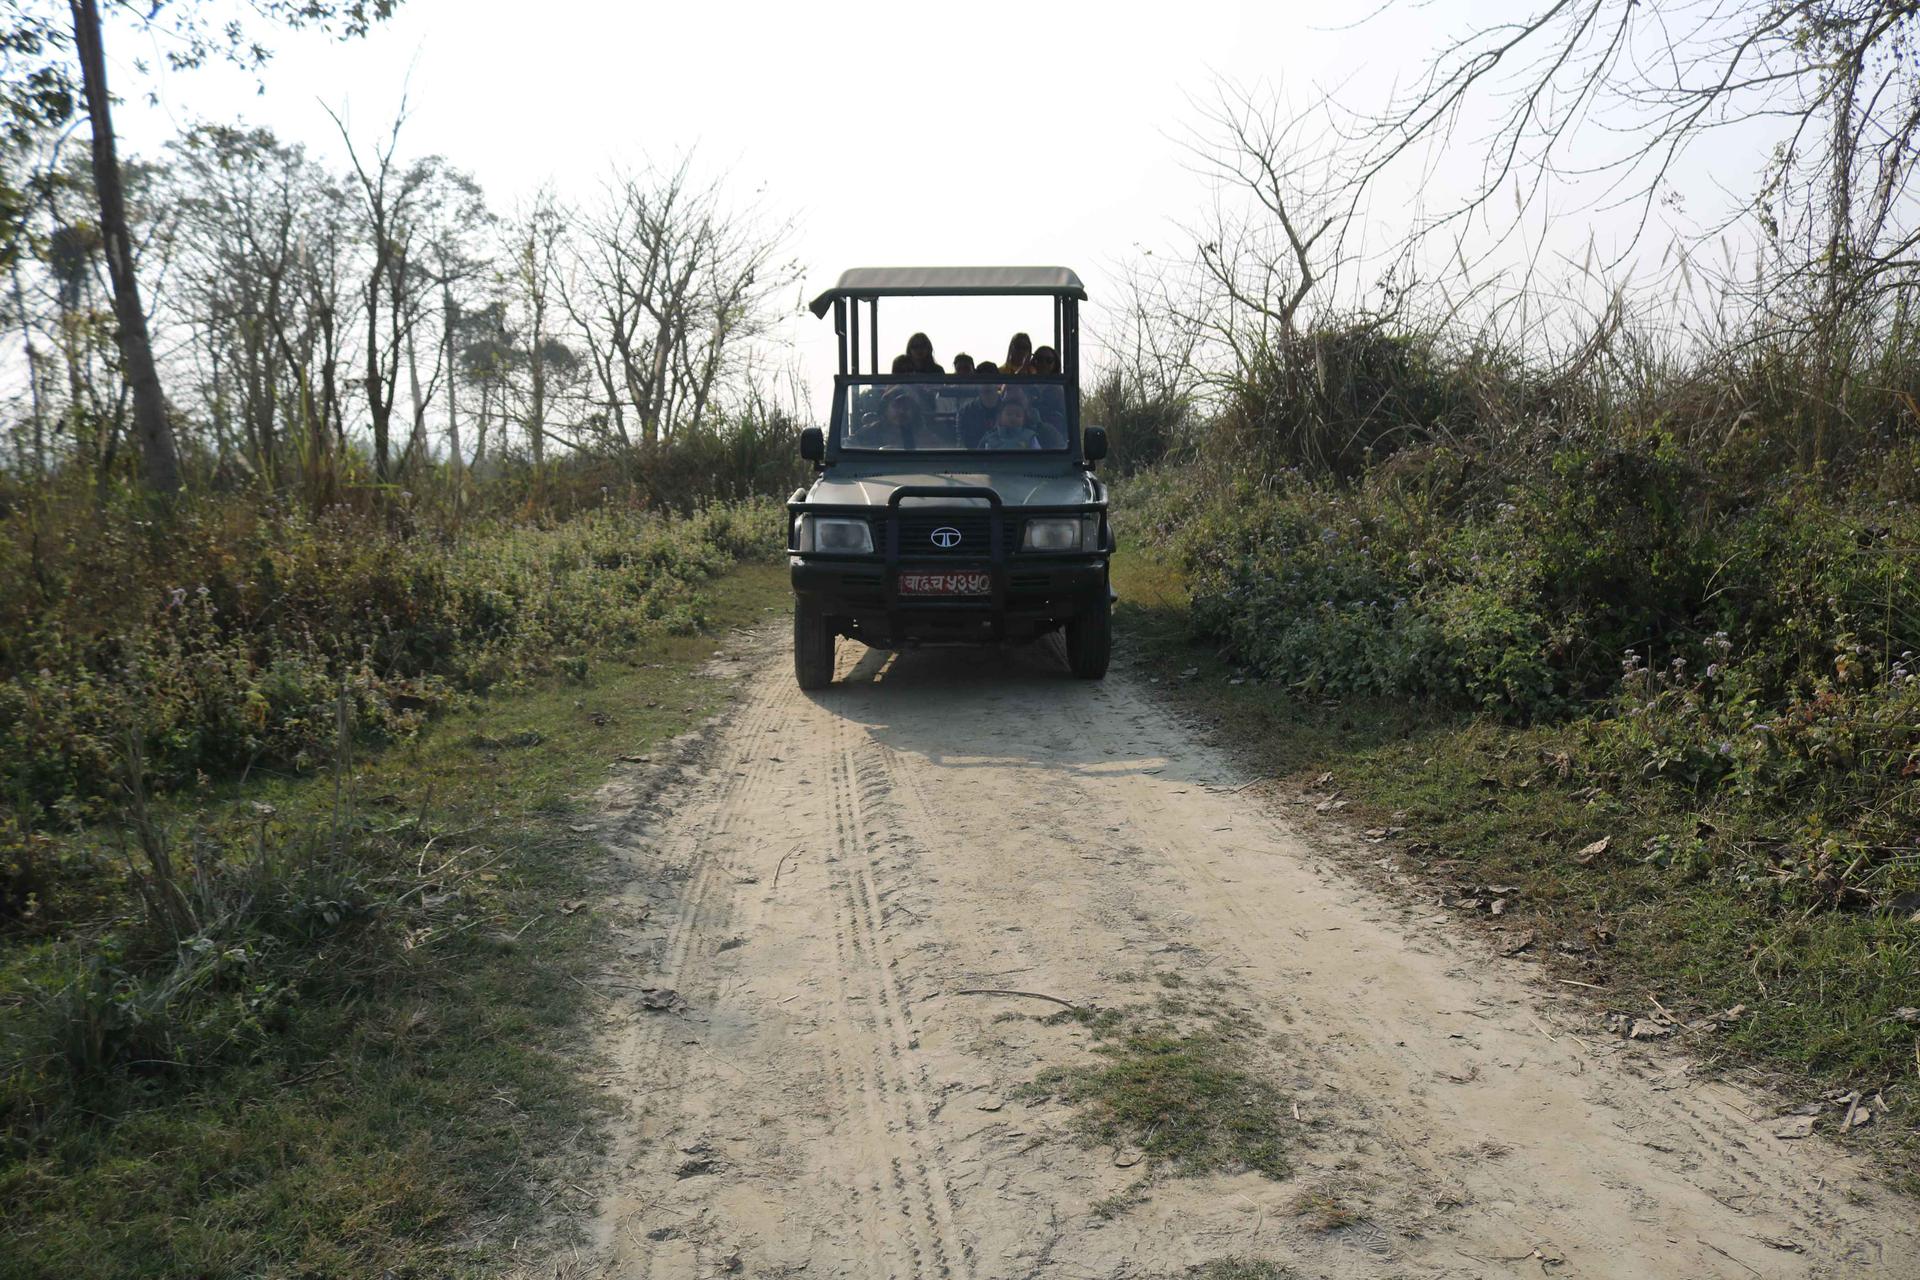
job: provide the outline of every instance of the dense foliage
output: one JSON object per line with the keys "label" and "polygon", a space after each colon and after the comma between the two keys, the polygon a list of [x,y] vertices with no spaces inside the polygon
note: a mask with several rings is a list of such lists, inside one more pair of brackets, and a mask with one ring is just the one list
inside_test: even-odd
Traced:
{"label": "dense foliage", "polygon": [[1753,463],[1770,447],[1759,423],[1729,434],[1725,453],[1703,456],[1695,435],[1584,412],[1479,427],[1471,416],[1409,428],[1406,443],[1375,456],[1302,452],[1287,435],[1274,454],[1225,447],[1251,430],[1237,399],[1198,443],[1197,456],[1237,459],[1165,468],[1135,480],[1126,492],[1126,528],[1176,557],[1191,591],[1191,625],[1239,664],[1306,697],[1414,700],[1439,713],[1578,727],[1582,740],[1567,785],[1668,789],[1702,806],[1732,806],[1746,818],[1719,841],[1650,853],[1703,871],[1721,863],[1829,905],[1888,905],[1919,886],[1920,665],[1920,522],[1912,454],[1898,441],[1863,447],[1849,463],[1811,474]]}
{"label": "dense foliage", "polygon": [[402,506],[378,512],[341,507],[310,517],[285,501],[208,498],[158,520],[55,501],[27,501],[5,516],[0,545],[0,785],[24,826],[84,819],[116,788],[132,745],[142,753],[153,785],[169,790],[267,765],[304,770],[329,758],[343,712],[360,738],[393,741],[460,694],[556,671],[661,630],[689,630],[701,621],[700,586],[744,554],[777,545],[779,515],[768,505],[717,505],[684,519],[608,504],[559,522],[482,518],[460,525]]}

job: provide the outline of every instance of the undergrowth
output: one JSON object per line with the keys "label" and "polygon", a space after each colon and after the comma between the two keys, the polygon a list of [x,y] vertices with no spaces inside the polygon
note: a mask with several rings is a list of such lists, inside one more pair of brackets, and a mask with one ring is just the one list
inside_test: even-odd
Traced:
{"label": "undergrowth", "polygon": [[1920,671],[1920,507],[1811,478],[1729,492],[1656,438],[1630,450],[1567,445],[1498,476],[1466,477],[1448,450],[1401,454],[1392,465],[1348,484],[1292,473],[1255,486],[1200,470],[1166,471],[1136,481],[1127,494],[1122,530],[1158,548],[1181,576],[1190,631],[1249,672],[1307,701],[1403,699],[1439,716],[1572,729],[1557,785],[1667,794],[1675,804],[1725,812],[1724,838],[1663,853],[1684,874],[1724,874],[1787,909],[1899,910],[1920,888]]}
{"label": "undergrowth", "polygon": [[6,759],[14,802],[0,836],[0,1276],[445,1275],[497,1265],[545,1214],[585,1207],[564,1170],[593,1146],[598,1099],[580,1075],[582,978],[595,956],[589,842],[567,821],[579,795],[620,755],[640,751],[712,706],[716,690],[693,675],[719,628],[758,620],[780,584],[772,566],[735,567],[777,547],[778,515],[760,507],[718,508],[684,520],[600,510],[565,521],[381,536],[359,516],[309,523],[210,505],[186,511],[152,551],[73,528],[44,615],[10,615]]}
{"label": "undergrowth", "polygon": [[[1908,797],[1875,812],[1845,814],[1840,795],[1895,791],[1898,779],[1850,774],[1792,729],[1781,735],[1807,744],[1808,770],[1791,783],[1783,765],[1746,783],[1734,764],[1694,781],[1650,765],[1656,757],[1638,736],[1670,732],[1673,719],[1707,713],[1665,705],[1634,714],[1647,700],[1687,698],[1695,676],[1624,674],[1623,689],[1604,691],[1585,712],[1524,724],[1454,704],[1403,697],[1317,694],[1252,669],[1230,643],[1197,627],[1186,572],[1168,550],[1135,544],[1115,566],[1123,650],[1185,706],[1233,729],[1233,742],[1251,766],[1309,796],[1338,795],[1353,826],[1372,830],[1366,863],[1387,854],[1423,899],[1480,904],[1460,912],[1500,931],[1503,946],[1534,930],[1524,956],[1545,960],[1606,1008],[1638,1017],[1655,1012],[1654,999],[1686,1021],[1741,1011],[1676,1035],[1698,1057],[1761,1063],[1785,1074],[1793,1088],[1883,1090],[1893,1113],[1858,1137],[1872,1144],[1912,1131],[1920,1030],[1911,1020],[1920,989],[1920,931],[1896,893],[1911,865],[1899,851],[1836,867],[1810,837],[1816,817],[1833,804],[1854,830],[1891,819]],[[1504,918],[1487,920],[1487,885],[1506,886]],[[1862,690],[1859,703],[1901,699],[1905,684]],[[1895,1142],[1895,1164],[1911,1163],[1911,1145]]]}
{"label": "undergrowth", "polygon": [[578,668],[589,652],[631,645],[661,632],[690,633],[704,621],[701,587],[743,556],[778,547],[782,517],[771,503],[714,506],[684,519],[611,505],[556,522],[499,518],[462,522],[396,507],[339,508],[316,518],[279,499],[206,495],[168,515],[141,520],[133,510],[101,513],[58,493],[18,505],[0,518],[0,796],[13,816],[0,824],[0,908],[21,895],[19,863],[32,857],[31,832],[96,819],[115,790],[132,733],[155,789],[174,792],[261,767],[305,771],[327,764],[342,697],[355,741],[400,742],[464,695]]}

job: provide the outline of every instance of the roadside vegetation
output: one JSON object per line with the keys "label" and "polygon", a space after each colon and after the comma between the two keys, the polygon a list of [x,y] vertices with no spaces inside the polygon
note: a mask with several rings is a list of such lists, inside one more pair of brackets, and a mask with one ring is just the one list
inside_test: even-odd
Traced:
{"label": "roadside vegetation", "polygon": [[393,529],[394,510],[310,520],[211,501],[178,513],[164,540],[96,534],[79,522],[48,538],[48,510],[15,511],[13,550],[44,535],[8,567],[59,584],[38,610],[9,620],[6,707],[9,807],[0,924],[0,1275],[441,1274],[502,1265],[567,1195],[565,1171],[593,1147],[595,1107],[579,1019],[597,926],[579,906],[596,872],[589,844],[567,820],[582,796],[620,757],[640,754],[713,708],[722,690],[695,672],[731,628],[763,620],[780,520],[772,506],[717,507],[680,519],[608,505],[562,520],[473,519],[456,532],[423,515],[412,532]]}
{"label": "roadside vegetation", "polygon": [[[1812,378],[1784,342],[1747,348],[1748,366],[1706,364],[1552,385],[1544,373],[1430,333],[1336,329],[1305,334],[1210,409],[1195,407],[1170,455],[1122,485],[1117,526],[1130,547],[1116,570],[1125,636],[1184,699],[1246,730],[1235,737],[1324,811],[1354,819],[1453,909],[1498,923],[1531,954],[1551,956],[1645,1034],[1784,1067],[1811,1085],[1871,1099],[1880,1134],[1913,1126],[1920,1034],[1920,508],[1910,389],[1920,384],[1904,328],[1888,331],[1854,381],[1823,462],[1807,468],[1793,402],[1764,396]],[[1333,379],[1327,398],[1268,400],[1262,379]],[[1343,416],[1330,402],[1394,406]]]}
{"label": "roadside vegetation", "polygon": [[454,162],[409,148],[403,109],[376,137],[333,115],[344,159],[321,158],[261,127],[199,122],[145,156],[118,154],[112,104],[156,87],[160,69],[123,52],[157,40],[178,88],[211,61],[259,74],[284,28],[374,40],[395,2],[270,5],[230,21],[196,0],[151,7],[10,3],[0,84],[0,260],[9,375],[0,397],[0,1204],[0,1276],[440,1275],[495,1268],[571,1195],[562,1171],[595,1140],[577,1013],[597,927],[580,905],[595,867],[568,813],[598,778],[711,709],[720,690],[694,673],[733,626],[759,622],[784,521],[775,504],[799,468],[792,397],[763,363],[797,269],[783,251],[788,225],[699,178],[691,159],[616,173],[581,206],[540,191],[505,211]]}
{"label": "roadside vegetation", "polygon": [[[1687,8],[1698,27],[1642,26],[1635,6],[1594,0],[1466,30],[1387,104],[1295,107],[1268,90],[1221,86],[1190,142],[1218,193],[1189,250],[1139,268],[1088,418],[1129,424],[1117,510],[1121,633],[1169,690],[1222,721],[1296,802],[1365,831],[1355,866],[1390,871],[1602,1003],[1619,1033],[1771,1068],[1826,1101],[1816,1127],[1895,1146],[1911,1177],[1920,1071],[1920,272],[1913,261],[1914,15],[1887,5]],[[1673,159],[1760,120],[1787,121],[1791,141],[1753,155],[1746,187],[1729,173],[1711,232],[1680,208]],[[1481,183],[1422,203],[1388,248],[1355,211],[1397,197],[1400,157],[1427,145],[1484,165]],[[1597,243],[1604,210],[1638,211],[1621,241]],[[1585,245],[1557,240],[1578,208]]]}

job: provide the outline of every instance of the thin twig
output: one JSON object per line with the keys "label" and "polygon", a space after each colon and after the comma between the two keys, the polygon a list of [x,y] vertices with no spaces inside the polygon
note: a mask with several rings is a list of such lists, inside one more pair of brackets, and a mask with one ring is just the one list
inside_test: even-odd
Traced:
{"label": "thin twig", "polygon": [[955,995],[973,995],[1033,998],[1051,1002],[1078,1013],[1080,1007],[1066,1000],[1048,994],[1030,991],[1005,989],[962,989],[954,992]]}
{"label": "thin twig", "polygon": [[777,889],[781,873],[787,860],[800,850],[801,845],[797,843],[783,854],[776,865],[776,872],[772,882],[771,889]]}
{"label": "thin twig", "polygon": [[1696,1236],[1698,1242],[1734,1262],[1755,1276],[1763,1274],[1718,1246]]}

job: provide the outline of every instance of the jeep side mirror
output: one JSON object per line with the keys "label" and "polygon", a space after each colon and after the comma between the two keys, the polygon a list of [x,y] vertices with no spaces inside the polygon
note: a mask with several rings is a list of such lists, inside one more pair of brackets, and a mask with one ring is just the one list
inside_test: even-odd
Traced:
{"label": "jeep side mirror", "polygon": [[1108,456],[1108,436],[1105,427],[1091,426],[1084,430],[1083,456],[1088,463],[1095,462]]}
{"label": "jeep side mirror", "polygon": [[800,434],[800,455],[805,460],[817,463],[824,459],[824,438],[822,430],[817,427],[807,427]]}

